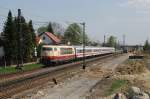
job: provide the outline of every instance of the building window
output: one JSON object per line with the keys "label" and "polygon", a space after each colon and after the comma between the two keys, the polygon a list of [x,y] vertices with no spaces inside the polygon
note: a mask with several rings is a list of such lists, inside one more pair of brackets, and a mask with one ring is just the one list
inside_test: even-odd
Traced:
{"label": "building window", "polygon": [[43,40],[45,40],[45,36],[43,36]]}

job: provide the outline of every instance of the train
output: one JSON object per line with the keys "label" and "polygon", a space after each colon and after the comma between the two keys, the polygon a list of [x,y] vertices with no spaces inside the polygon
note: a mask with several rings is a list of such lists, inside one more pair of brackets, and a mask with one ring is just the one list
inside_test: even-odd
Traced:
{"label": "train", "polygon": [[41,62],[45,64],[47,64],[56,63],[69,61],[82,59],[83,57],[88,58],[94,57],[102,55],[110,54],[115,52],[115,48],[111,47],[101,47],[85,46],[84,52],[83,50],[83,46],[75,46],[59,45],[43,45],[41,51]]}

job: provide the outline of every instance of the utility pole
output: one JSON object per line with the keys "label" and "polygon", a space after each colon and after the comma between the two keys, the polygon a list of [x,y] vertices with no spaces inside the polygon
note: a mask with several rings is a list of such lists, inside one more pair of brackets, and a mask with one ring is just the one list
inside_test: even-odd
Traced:
{"label": "utility pole", "polygon": [[83,25],[83,67],[81,68],[85,69],[86,68],[85,59],[85,22],[79,24]]}
{"label": "utility pole", "polygon": [[123,35],[123,49],[125,52],[125,35]]}
{"label": "utility pole", "polygon": [[[17,67],[21,68],[19,67],[22,66],[23,66],[23,62],[22,49],[23,46],[22,45],[23,40],[22,33],[22,29],[20,28],[22,28],[21,24],[22,26],[21,21],[21,9],[18,9],[18,30],[19,36],[18,45],[19,43],[18,50],[18,54],[19,52],[18,58],[18,62]],[[21,60],[21,64],[20,66],[20,62]]]}
{"label": "utility pole", "polygon": [[123,46],[125,46],[125,35],[123,35]]}
{"label": "utility pole", "polygon": [[117,45],[119,50],[120,48],[120,41],[118,39],[118,44]]}
{"label": "utility pole", "polygon": [[105,43],[106,37],[104,34],[104,42],[103,46],[105,46],[105,45],[106,41]]}

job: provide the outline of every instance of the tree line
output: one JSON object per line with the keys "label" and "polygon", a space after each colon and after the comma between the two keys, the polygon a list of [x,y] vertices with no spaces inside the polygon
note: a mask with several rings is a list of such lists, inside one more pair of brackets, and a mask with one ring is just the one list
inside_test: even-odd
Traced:
{"label": "tree line", "polygon": [[150,44],[148,38],[145,42],[143,49],[145,52],[150,52]]}
{"label": "tree line", "polygon": [[15,60],[17,60],[18,63],[21,59],[21,57],[24,61],[28,61],[33,57],[34,49],[35,45],[36,47],[35,38],[35,32],[32,24],[32,20],[31,19],[28,23],[26,20],[22,15],[15,17],[12,16],[12,12],[10,10],[8,13],[7,19],[4,25],[2,35],[1,42],[3,42],[2,44],[4,48],[5,56],[6,61],[9,61],[10,63],[10,64]]}

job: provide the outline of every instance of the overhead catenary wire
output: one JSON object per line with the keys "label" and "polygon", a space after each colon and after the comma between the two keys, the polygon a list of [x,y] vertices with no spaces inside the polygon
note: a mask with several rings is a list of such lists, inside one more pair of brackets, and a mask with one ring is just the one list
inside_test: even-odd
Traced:
{"label": "overhead catenary wire", "polygon": [[[49,21],[42,21],[32,20],[32,18],[30,17],[34,26],[36,27],[45,26],[43,25],[48,25]],[[10,10],[16,11],[17,9],[18,8],[9,9],[11,8],[4,7],[0,5],[0,7],[1,9]],[[38,17],[42,19],[45,19],[45,17],[38,15],[36,15],[32,13],[32,16]],[[0,14],[1,17],[0,18],[3,17],[3,19],[6,19],[8,17],[6,15]],[[73,27],[71,27],[73,31],[74,31],[79,34],[80,34],[78,30],[77,32]],[[69,27],[67,26],[71,24],[67,23],[68,21],[63,22],[68,25],[66,26]],[[26,14],[26,12],[29,13],[27,11],[23,10]],[[75,23],[77,22],[72,22]],[[29,17],[29,16],[28,15],[28,17]]]}

